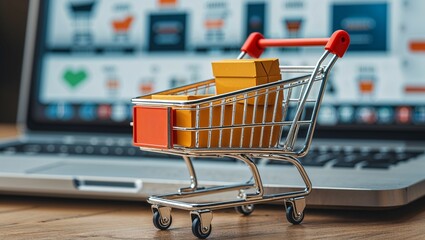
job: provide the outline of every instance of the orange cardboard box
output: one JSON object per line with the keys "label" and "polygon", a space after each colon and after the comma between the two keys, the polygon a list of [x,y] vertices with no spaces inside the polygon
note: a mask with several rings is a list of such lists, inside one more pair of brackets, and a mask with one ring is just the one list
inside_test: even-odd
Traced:
{"label": "orange cardboard box", "polygon": [[[192,128],[196,126],[196,112],[191,109],[186,110],[175,108],[174,119],[174,126]],[[186,147],[194,147],[196,139],[195,132],[193,131],[174,131],[174,144],[180,145]],[[205,98],[213,95],[152,95],[151,98],[158,100],[169,100],[184,101],[195,100]],[[208,126],[209,122],[209,109],[204,109],[200,111],[200,126]],[[199,137],[200,141],[200,146],[207,147],[206,141],[208,141],[208,132],[200,132]],[[214,142],[218,140],[219,135],[213,135]],[[214,109],[214,112],[218,111]]]}
{"label": "orange cardboard box", "polygon": [[[264,84],[276,81],[281,80],[281,76],[278,59],[271,58],[269,59],[252,59],[230,60],[225,60],[212,62],[213,74],[215,76],[216,90],[217,94],[221,94]],[[268,98],[267,104],[274,104],[275,94],[270,94]],[[264,105],[265,100],[264,96],[257,97],[257,104]],[[254,98],[248,99],[248,104],[254,104],[255,102]]]}
{"label": "orange cardboard box", "polygon": [[207,94],[203,95],[151,95],[151,99],[160,100],[168,100],[185,101],[196,100],[208,97],[213,96],[213,94]]}
{"label": "orange cardboard box", "polygon": [[[261,142],[261,127],[245,127],[242,138],[242,128],[233,129],[232,145],[230,145],[230,141],[231,129],[226,129],[222,130],[221,137],[221,147],[240,147],[242,142],[242,147],[250,148],[250,143],[251,133],[253,136],[252,147],[268,147],[270,136],[272,137],[271,145],[274,146],[280,138],[280,126],[272,127],[268,126],[263,128],[263,139]],[[254,106],[248,105],[245,112],[243,104],[237,103],[234,118],[234,122],[232,125],[232,111],[233,105],[225,105],[223,113],[224,126],[229,126],[242,124],[243,118],[243,114],[246,114],[245,120],[245,124],[262,123],[264,111],[266,113],[265,122],[272,122],[273,114],[273,106],[257,106],[255,117],[253,112]],[[220,105],[213,106],[211,112],[208,103],[207,103],[202,105],[199,114],[199,127],[208,127],[210,122],[210,113],[211,113],[211,124],[212,128],[219,126],[222,112]],[[174,126],[181,127],[196,127],[196,113],[195,109],[180,109],[176,108],[174,118]],[[180,145],[186,147],[196,147],[196,135],[195,131],[191,131],[177,130],[174,136],[174,144]],[[210,96],[212,95],[197,95],[193,96],[171,95],[153,95],[151,99],[176,100],[194,100]],[[220,130],[216,129],[211,131],[211,143],[210,147],[219,147]],[[209,134],[208,131],[199,131],[199,147],[207,147]],[[275,116],[275,121],[282,121],[282,108],[278,106]],[[281,101],[281,97],[278,99]]]}

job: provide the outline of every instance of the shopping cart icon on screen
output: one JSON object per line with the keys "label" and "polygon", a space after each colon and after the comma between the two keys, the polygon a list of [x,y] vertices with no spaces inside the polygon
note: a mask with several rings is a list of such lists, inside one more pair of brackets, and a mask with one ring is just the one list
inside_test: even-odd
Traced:
{"label": "shopping cart icon on screen", "polygon": [[94,9],[97,1],[95,0],[71,0],[68,5],[71,18],[72,16],[74,30],[73,43],[78,46],[82,46],[91,45],[93,41],[93,36],[91,26],[91,22],[93,14]]}

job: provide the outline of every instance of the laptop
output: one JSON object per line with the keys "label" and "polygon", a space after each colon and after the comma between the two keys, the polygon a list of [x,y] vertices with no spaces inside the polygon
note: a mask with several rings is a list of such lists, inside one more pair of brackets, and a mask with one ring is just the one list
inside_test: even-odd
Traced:
{"label": "laptop", "polygon": [[[219,0],[199,1],[58,0],[30,1],[19,108],[19,123],[22,135],[14,139],[2,139],[0,146],[0,193],[8,194],[107,199],[144,200],[150,195],[176,192],[178,188],[190,186],[189,174],[183,160],[178,157],[142,151],[132,145],[131,110],[131,98],[211,78],[211,60],[236,58],[243,41],[250,32],[258,31],[271,38],[328,37],[335,29],[346,29],[351,35],[351,45],[346,55],[337,62],[330,77],[320,112],[312,147],[308,155],[301,160],[313,184],[313,191],[307,198],[307,204],[314,207],[373,208],[391,208],[405,205],[425,195],[425,86],[423,82],[425,55],[425,43],[422,39],[424,18],[419,10],[425,7],[422,1],[385,1],[367,2],[331,0],[327,1],[223,1]],[[195,158],[193,162],[201,185],[212,186],[249,180],[250,172],[243,163],[230,159]],[[262,159],[255,159],[267,192],[275,193],[304,188],[302,180],[294,167],[285,162]],[[268,49],[263,57],[277,57],[283,65],[314,65],[324,49]]]}

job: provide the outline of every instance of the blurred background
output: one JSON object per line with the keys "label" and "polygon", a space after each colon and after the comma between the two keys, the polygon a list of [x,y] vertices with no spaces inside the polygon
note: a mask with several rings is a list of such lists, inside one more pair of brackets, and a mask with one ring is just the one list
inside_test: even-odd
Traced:
{"label": "blurred background", "polygon": [[[53,121],[95,123],[99,121],[125,125],[131,120],[130,101],[132,97],[191,83],[212,77],[210,62],[214,60],[235,58],[243,41],[250,32],[260,31],[268,38],[292,38],[327,37],[337,29],[345,29],[350,33],[352,42],[344,60],[338,63],[331,74],[318,122],[320,126],[425,126],[424,82],[425,46],[425,19],[421,10],[425,8],[425,0],[323,0],[319,1],[309,0],[205,0],[201,1],[171,0],[131,1],[125,0],[57,0],[47,2],[42,19],[45,35],[40,41],[39,64],[35,79],[42,87],[35,101],[35,119],[45,122]],[[23,0],[12,1],[0,0],[0,58],[1,62],[0,91],[0,122],[15,122],[22,57],[26,15],[29,1]],[[321,52],[322,48],[308,49],[295,48],[283,50],[273,49],[266,51],[263,57],[278,57],[284,65],[314,65]],[[93,93],[93,86],[100,90]]]}
{"label": "blurred background", "polygon": [[16,120],[19,86],[20,86],[20,80],[23,51],[27,13],[28,4],[28,0],[16,0],[12,1],[8,0],[0,0],[0,83],[0,123],[14,123]]}

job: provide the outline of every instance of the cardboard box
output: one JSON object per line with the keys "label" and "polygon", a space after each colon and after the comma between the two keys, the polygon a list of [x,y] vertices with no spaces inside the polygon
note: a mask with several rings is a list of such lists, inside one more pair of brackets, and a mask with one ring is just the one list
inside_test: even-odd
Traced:
{"label": "cardboard box", "polygon": [[[173,126],[182,127],[192,128],[196,126],[196,112],[193,110],[186,110],[175,108],[173,119],[175,120]],[[173,143],[179,145],[186,147],[195,147],[196,136],[194,131],[174,131],[174,139]],[[213,95],[152,95],[151,98],[158,100],[177,100],[181,101],[183,100],[187,101],[200,99],[208,97]],[[205,109],[200,111],[200,126],[208,126],[209,122],[209,109]],[[201,143],[205,144],[199,146],[207,146],[205,142],[209,140],[204,138],[208,138],[208,133],[201,132],[199,138]],[[214,141],[218,141],[218,136],[214,135]],[[215,108],[214,111],[218,111]],[[212,115],[220,114],[218,113]]]}
{"label": "cardboard box", "polygon": [[[213,74],[215,76],[216,90],[217,94],[221,94],[264,84],[276,81],[281,80],[281,76],[278,59],[252,59],[230,60],[225,60],[212,62]],[[263,95],[257,98],[257,104],[261,105],[268,104],[274,104],[275,94],[273,93],[269,95],[267,103],[265,103],[265,98]],[[254,104],[256,99],[251,98],[246,101],[250,104]]]}
{"label": "cardboard box", "polygon": [[141,106],[133,106],[133,145],[141,147],[149,147],[163,149],[167,149],[172,147],[174,134],[170,134],[174,120],[173,121],[173,116],[172,109],[168,107],[168,108],[151,107]]}
{"label": "cardboard box", "polygon": [[[232,144],[230,146],[230,141],[231,129],[226,129],[222,130],[221,137],[222,140],[221,147],[240,147],[242,141],[242,147],[249,148],[251,135],[253,133],[253,138],[252,147],[268,147],[270,135],[272,137],[271,146],[275,145],[280,138],[280,126],[270,127],[263,127],[263,139],[261,142],[261,127],[246,127],[243,131],[243,139],[242,136],[242,129],[238,128],[233,130]],[[245,112],[243,104],[237,103],[235,107],[234,123],[232,124],[232,112],[233,104],[225,105],[223,111],[224,126],[231,126],[237,124],[242,124],[244,112],[246,114],[245,123],[249,124],[256,123],[261,123],[263,119],[263,113],[266,112],[265,121],[268,122],[272,121],[273,115],[273,105],[261,106],[257,107],[255,116],[253,116],[254,105],[247,105]],[[213,128],[219,126],[222,112],[221,105],[213,106],[211,112],[207,103],[202,105],[199,114],[199,127],[208,127],[210,122],[210,112],[211,114],[211,124]],[[196,127],[196,112],[194,109],[186,110],[175,108],[173,117],[174,121],[174,126],[183,127]],[[182,131],[174,131],[173,143],[179,145],[186,147],[196,147],[196,135],[195,131]],[[198,99],[210,96],[211,95],[184,96],[160,95],[153,95],[152,99],[177,100],[191,100]],[[210,147],[219,147],[220,130],[216,129],[211,131],[211,143]],[[199,147],[208,147],[208,131],[199,131]],[[282,108],[278,106],[275,117],[275,121],[282,121]],[[278,99],[281,101],[281,97]]]}
{"label": "cardboard box", "polygon": [[212,96],[215,96],[212,94],[207,94],[203,95],[151,95],[151,99],[160,100],[168,100],[183,101],[196,100]]}

